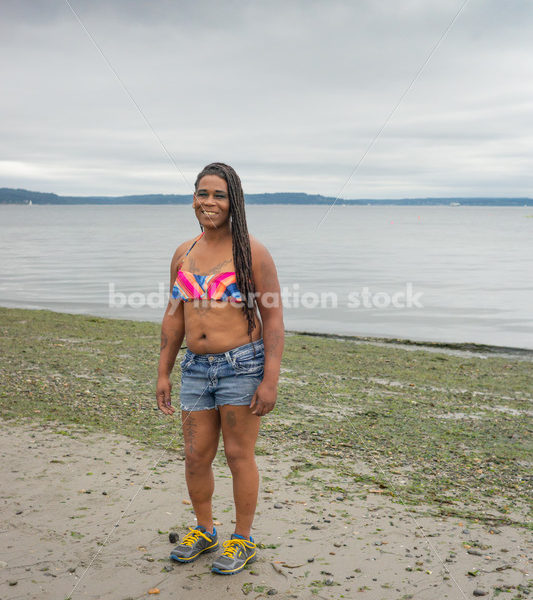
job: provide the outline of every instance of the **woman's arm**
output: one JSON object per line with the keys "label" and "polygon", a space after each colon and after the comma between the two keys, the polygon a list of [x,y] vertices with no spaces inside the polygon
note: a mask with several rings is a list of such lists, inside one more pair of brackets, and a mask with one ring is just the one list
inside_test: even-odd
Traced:
{"label": "woman's arm", "polygon": [[171,405],[171,393],[172,385],[170,381],[170,375],[174,366],[176,358],[183,341],[185,333],[183,304],[181,300],[172,298],[172,291],[178,268],[183,246],[180,246],[176,251],[171,262],[170,275],[170,298],[162,321],[161,334],[160,354],[158,370],[158,379],[156,391],[156,396],[159,409],[164,413],[172,415],[175,409]]}
{"label": "woman's arm", "polygon": [[284,333],[283,310],[280,287],[275,264],[268,250],[261,244],[251,237],[252,261],[252,267],[257,300],[263,326],[263,339],[265,351],[265,362],[263,379],[255,394],[251,404],[252,413],[262,417],[273,409],[276,401],[279,376],[284,344]]}
{"label": "woman's arm", "polygon": [[181,300],[170,299],[162,322],[161,333],[160,357],[159,361],[158,376],[170,376],[175,363],[176,358],[183,342],[185,333],[184,326],[184,317],[183,304]]}

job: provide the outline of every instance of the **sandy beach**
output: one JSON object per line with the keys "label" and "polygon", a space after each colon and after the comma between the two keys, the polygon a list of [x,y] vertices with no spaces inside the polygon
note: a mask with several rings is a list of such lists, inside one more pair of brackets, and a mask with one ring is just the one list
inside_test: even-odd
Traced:
{"label": "sandy beach", "polygon": [[[151,323],[119,321],[42,311],[0,309],[1,518],[0,599],[76,599],[203,598],[212,593],[218,598],[365,598],[373,600],[451,600],[477,597],[522,599],[532,592],[531,477],[531,357],[446,348],[423,349],[349,340],[288,335],[276,410],[263,420],[256,451],[261,480],[257,511],[252,533],[259,547],[259,559],[237,575],[226,577],[211,573],[212,554],[186,566],[169,561],[171,531],[182,537],[195,522],[187,494],[179,419],[166,418],[154,408],[154,366],[157,359],[158,327]],[[234,526],[231,477],[221,442],[214,465],[215,479],[214,515],[221,541],[229,538]],[[177,398],[179,373],[175,372],[173,398]]]}
{"label": "sandy beach", "polygon": [[[213,554],[186,566],[170,562],[168,532],[175,531],[182,537],[194,523],[185,485],[183,459],[178,453],[146,448],[140,443],[116,434],[88,434],[81,429],[66,437],[57,424],[9,426],[1,423],[2,488],[2,583],[0,589],[2,599],[35,598],[104,598],[121,600],[149,597],[148,591],[157,587],[161,598],[203,598],[210,593],[219,598],[262,597],[273,594],[280,598],[459,599],[473,597],[474,590],[487,592],[486,597],[493,598],[497,588],[511,592],[513,598],[524,597],[530,579],[533,542],[528,531],[506,526],[497,527],[453,518],[432,518],[422,515],[427,507],[408,508],[373,493],[363,502],[351,493],[319,492],[317,501],[312,499],[307,488],[286,480],[292,463],[258,456],[258,465],[263,476],[253,534],[260,545],[259,560],[241,573],[228,578],[210,572]],[[214,506],[218,529],[225,540],[232,531],[231,476],[220,449],[215,464],[216,488]]]}

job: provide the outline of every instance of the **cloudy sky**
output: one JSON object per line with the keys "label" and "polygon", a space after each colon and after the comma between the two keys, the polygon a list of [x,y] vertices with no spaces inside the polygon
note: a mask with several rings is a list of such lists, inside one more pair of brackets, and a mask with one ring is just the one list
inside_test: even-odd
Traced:
{"label": "cloudy sky", "polygon": [[346,183],[359,160],[465,0],[188,1],[68,0],[133,98],[135,106],[64,0],[2,0],[0,21],[1,106],[0,137],[0,186],[79,195],[116,195],[140,193],[189,193],[198,170],[211,161],[228,162],[240,173],[246,193],[298,191],[350,198],[391,198],[433,196],[533,196],[533,3],[527,0],[470,0],[350,181]]}

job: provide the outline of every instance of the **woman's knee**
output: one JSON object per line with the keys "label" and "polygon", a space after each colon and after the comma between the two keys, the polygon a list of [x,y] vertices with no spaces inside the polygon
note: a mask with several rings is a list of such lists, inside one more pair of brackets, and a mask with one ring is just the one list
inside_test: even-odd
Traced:
{"label": "woman's knee", "polygon": [[231,447],[225,447],[225,454],[228,465],[231,469],[238,469],[242,464],[249,467],[250,463],[255,463],[255,454],[253,448],[244,448],[236,446]]}
{"label": "woman's knee", "polygon": [[211,467],[214,457],[214,455],[201,454],[197,453],[185,453],[185,466],[186,470],[190,473],[199,472],[203,472]]}

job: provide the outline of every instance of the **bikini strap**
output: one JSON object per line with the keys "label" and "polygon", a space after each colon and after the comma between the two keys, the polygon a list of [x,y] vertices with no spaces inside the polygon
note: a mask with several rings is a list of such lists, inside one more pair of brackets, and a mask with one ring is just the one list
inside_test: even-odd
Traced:
{"label": "bikini strap", "polygon": [[202,236],[203,236],[204,232],[202,232],[195,240],[191,246],[186,253],[185,256],[187,256],[192,249]]}
{"label": "bikini strap", "polygon": [[196,238],[191,246],[183,257],[183,258],[178,264],[178,268],[177,273],[179,274],[180,271],[186,256],[189,254],[192,249],[199,239],[203,236],[204,232],[202,230],[202,233]]}

